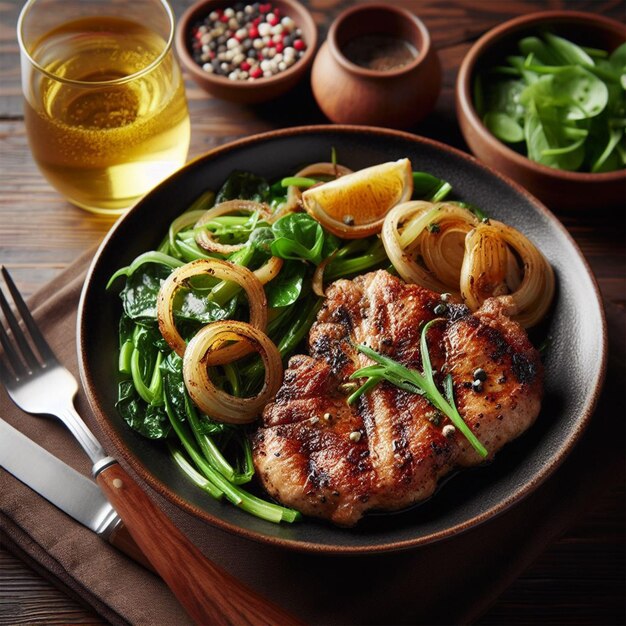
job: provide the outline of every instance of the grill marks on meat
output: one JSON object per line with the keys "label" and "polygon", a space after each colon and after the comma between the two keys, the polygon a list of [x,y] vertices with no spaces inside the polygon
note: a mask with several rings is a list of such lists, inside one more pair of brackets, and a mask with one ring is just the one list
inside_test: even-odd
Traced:
{"label": "grill marks on meat", "polygon": [[[353,347],[361,342],[409,367],[421,369],[420,342],[422,324],[436,317],[432,311],[440,301],[439,296],[416,285],[408,285],[383,270],[349,280],[339,280],[328,289],[327,300],[309,334],[309,356],[299,355],[291,358],[282,386],[273,402],[264,409],[262,425],[253,436],[254,461],[260,478],[267,491],[278,500],[309,515],[326,518],[340,525],[352,526],[369,510],[398,510],[431,496],[439,479],[457,466],[472,466],[482,461],[460,432],[447,439],[441,432],[448,419],[435,423],[436,409],[424,398],[383,381],[349,407],[342,387],[355,370],[372,362]],[[539,411],[542,389],[542,369],[537,351],[531,345],[523,329],[504,314],[501,305],[494,299],[473,315],[465,307],[449,306],[449,321],[435,325],[427,336],[433,369],[453,376],[456,403],[462,416],[492,455],[531,425]],[[472,389],[473,372],[480,367],[488,374],[481,393]]]}

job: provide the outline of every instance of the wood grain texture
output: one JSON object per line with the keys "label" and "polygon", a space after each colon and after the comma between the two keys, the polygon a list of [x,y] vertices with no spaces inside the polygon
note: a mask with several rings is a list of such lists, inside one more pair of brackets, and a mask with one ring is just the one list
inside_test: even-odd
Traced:
{"label": "wood grain texture", "polygon": [[252,591],[205,557],[177,528],[118,463],[114,463],[100,472],[95,479],[118,513],[135,542],[193,620],[199,624],[211,624],[217,626],[296,626],[301,622]]}
{"label": "wood grain texture", "polygon": [[[103,238],[112,223],[110,219],[91,215],[63,201],[41,176],[30,155],[23,125],[18,48],[14,30],[22,0],[0,1],[0,261],[6,265],[25,294],[29,295]],[[598,501],[589,503],[589,512],[583,520],[572,520],[573,528],[518,579],[479,622],[482,626],[529,624],[541,625],[564,624],[596,625],[624,624],[624,486],[611,489]],[[412,131],[465,149],[455,118],[453,97],[457,67],[473,41],[488,29],[512,17],[547,8],[586,10],[624,20],[626,5],[623,0],[451,0],[394,0],[395,4],[416,12],[429,29],[443,66],[443,88],[434,112]],[[187,80],[186,84],[192,123],[190,158],[236,138],[279,127],[325,122],[306,82],[284,99],[252,108],[216,100]],[[105,623],[0,547],[0,626],[19,624],[101,624]],[[624,214],[607,216],[602,213],[601,199],[590,211],[558,214],[589,261],[604,297],[624,310],[626,306],[626,255]],[[353,2],[334,0],[305,0],[320,28],[320,42],[334,16]],[[171,3],[178,16],[192,1],[177,0]]]}

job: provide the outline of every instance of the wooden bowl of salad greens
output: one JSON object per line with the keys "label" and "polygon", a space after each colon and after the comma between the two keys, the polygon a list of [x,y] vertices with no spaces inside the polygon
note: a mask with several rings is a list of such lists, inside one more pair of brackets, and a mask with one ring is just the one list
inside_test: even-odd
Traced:
{"label": "wooden bowl of salad greens", "polygon": [[553,209],[574,209],[624,206],[626,196],[626,25],[592,13],[568,11],[547,11],[526,15],[506,22],[489,31],[476,42],[463,60],[457,79],[456,104],[460,127],[468,146],[480,160],[514,179]]}

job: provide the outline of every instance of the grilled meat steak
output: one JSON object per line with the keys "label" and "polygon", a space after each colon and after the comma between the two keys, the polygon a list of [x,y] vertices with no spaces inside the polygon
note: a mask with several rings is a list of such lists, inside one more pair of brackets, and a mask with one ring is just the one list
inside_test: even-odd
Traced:
{"label": "grilled meat steak", "polygon": [[[400,510],[433,494],[439,478],[455,468],[479,464],[482,460],[458,430],[445,437],[442,430],[449,422],[424,398],[383,381],[349,407],[345,387],[351,373],[373,362],[353,347],[361,342],[407,366],[421,370],[420,337],[422,324],[438,316],[433,311],[441,301],[439,295],[415,285],[410,285],[382,270],[350,280],[340,280],[329,286],[326,302],[309,334],[309,356],[292,356],[276,399],[265,407],[260,428],[253,435],[254,462],[260,479],[268,492],[280,502],[311,516],[326,518],[339,525],[354,526],[367,510]],[[492,456],[531,425],[540,411],[543,372],[540,358],[523,329],[506,315],[500,300],[490,300],[474,315],[461,305],[448,305],[444,321],[431,327],[428,336],[429,353],[439,383],[448,372],[453,376],[455,400],[461,415]],[[487,374],[481,390],[473,389],[474,372],[480,367]]]}

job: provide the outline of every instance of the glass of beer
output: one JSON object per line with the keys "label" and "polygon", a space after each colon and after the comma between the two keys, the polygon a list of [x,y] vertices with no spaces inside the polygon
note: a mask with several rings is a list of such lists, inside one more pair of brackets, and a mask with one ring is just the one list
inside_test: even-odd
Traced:
{"label": "glass of beer", "polygon": [[190,125],[182,75],[173,53],[174,16],[165,0],[27,0],[18,22],[18,36],[21,52],[21,75],[25,106],[25,124],[32,154],[41,171],[52,185],[73,204],[96,213],[119,214],[126,210],[155,185],[184,164],[189,146]]}

